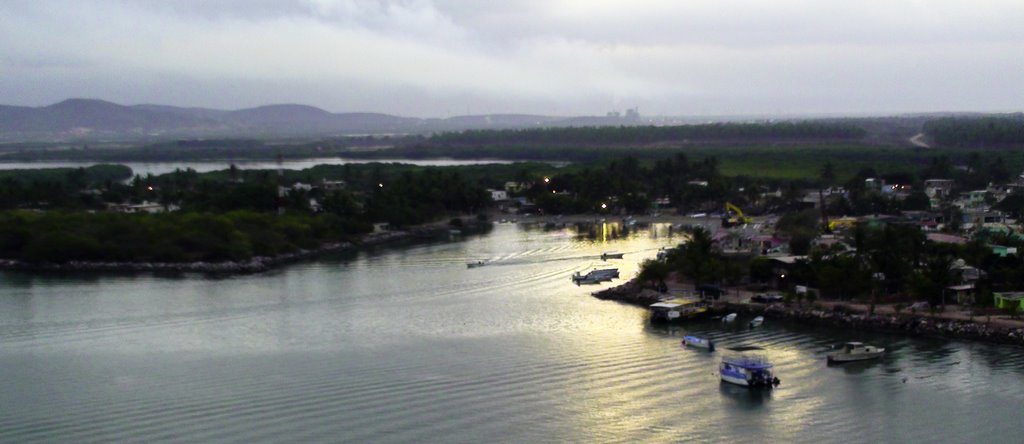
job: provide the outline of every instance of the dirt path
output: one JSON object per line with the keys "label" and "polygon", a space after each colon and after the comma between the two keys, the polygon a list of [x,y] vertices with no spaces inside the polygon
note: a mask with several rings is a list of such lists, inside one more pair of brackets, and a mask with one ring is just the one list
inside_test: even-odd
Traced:
{"label": "dirt path", "polygon": [[919,133],[908,139],[910,143],[917,147],[924,148],[932,148],[924,140],[925,136],[926,137],[924,133]]}

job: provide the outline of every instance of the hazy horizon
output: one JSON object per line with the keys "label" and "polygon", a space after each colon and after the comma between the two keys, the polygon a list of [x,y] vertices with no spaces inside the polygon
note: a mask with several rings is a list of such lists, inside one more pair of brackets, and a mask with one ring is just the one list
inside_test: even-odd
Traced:
{"label": "hazy horizon", "polygon": [[1024,101],[1024,62],[1018,55],[1024,52],[1024,4],[1011,1],[893,1],[857,2],[789,0],[772,2],[655,0],[625,3],[572,0],[526,0],[494,4],[459,0],[419,0],[397,1],[312,0],[289,2],[265,0],[177,1],[138,0],[11,1],[0,5],[0,103],[41,107],[70,98],[94,98],[125,105],[150,104],[235,110],[270,104],[305,104],[333,112],[374,112],[413,117],[440,117],[489,114],[594,115],[636,107],[646,116],[864,116],[948,112],[1019,112]]}

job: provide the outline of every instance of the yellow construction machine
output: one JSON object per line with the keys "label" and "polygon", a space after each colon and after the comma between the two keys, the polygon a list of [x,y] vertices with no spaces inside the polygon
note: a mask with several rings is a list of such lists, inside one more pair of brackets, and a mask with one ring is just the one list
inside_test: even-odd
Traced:
{"label": "yellow construction machine", "polygon": [[726,201],[725,208],[725,212],[722,218],[722,227],[731,227],[743,225],[752,222],[752,218],[745,216],[740,208]]}

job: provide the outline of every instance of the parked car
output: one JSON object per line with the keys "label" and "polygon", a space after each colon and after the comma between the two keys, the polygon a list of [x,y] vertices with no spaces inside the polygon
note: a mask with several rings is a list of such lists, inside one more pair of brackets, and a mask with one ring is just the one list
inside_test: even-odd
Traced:
{"label": "parked car", "polygon": [[782,302],[784,299],[782,295],[771,293],[759,293],[750,298],[752,302],[763,303],[769,303]]}

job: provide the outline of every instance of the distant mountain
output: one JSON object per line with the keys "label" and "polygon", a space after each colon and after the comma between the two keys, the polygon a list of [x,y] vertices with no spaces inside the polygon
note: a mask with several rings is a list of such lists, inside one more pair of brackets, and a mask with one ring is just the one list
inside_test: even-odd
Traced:
{"label": "distant mountain", "polygon": [[409,118],[377,113],[331,113],[319,108],[298,104],[278,104],[238,110],[224,110],[178,107],[155,104],[127,106],[96,99],[71,99],[43,107],[0,106],[0,140],[33,140],[108,139],[119,140],[208,137],[290,137],[359,134],[383,134],[424,133],[473,129],[500,129],[557,125],[562,118],[532,115],[504,114],[453,117],[444,119]]}
{"label": "distant mountain", "polygon": [[6,135],[10,133],[32,135],[85,135],[93,132],[142,135],[151,132],[202,128],[218,125],[215,121],[184,113],[177,114],[141,108],[128,107],[100,100],[84,99],[70,99],[49,106],[36,108],[24,107],[3,107],[0,111],[0,131]]}

